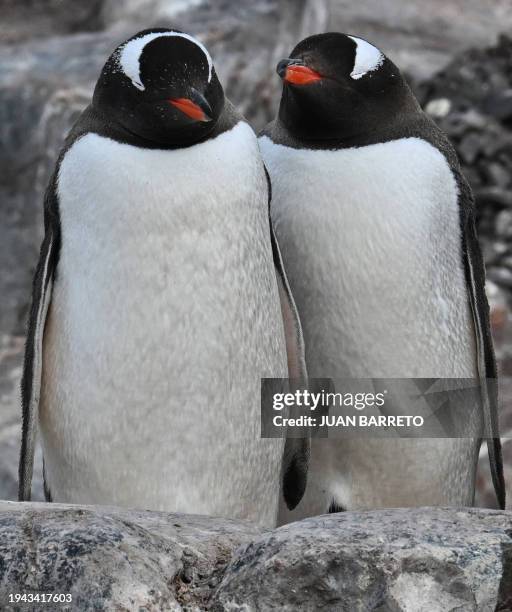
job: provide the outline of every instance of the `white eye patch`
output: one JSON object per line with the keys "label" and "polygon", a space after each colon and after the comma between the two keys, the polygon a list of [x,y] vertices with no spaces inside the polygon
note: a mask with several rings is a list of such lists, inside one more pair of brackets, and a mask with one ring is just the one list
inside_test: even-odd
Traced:
{"label": "white eye patch", "polygon": [[382,64],[385,58],[381,51],[366,41],[356,37],[349,36],[349,38],[356,43],[356,55],[353,70],[350,75],[354,80],[358,80],[368,73],[377,70]]}
{"label": "white eye patch", "polygon": [[171,32],[150,33],[129,41],[119,50],[118,63],[122,70],[131,81],[136,88],[143,91],[145,88],[141,80],[140,69],[140,59],[143,51],[146,45],[156,39],[162,37],[180,37],[189,40],[201,49],[205,56],[209,67],[208,82],[211,80],[213,64],[212,60],[207,50],[204,45],[190,35],[183,33],[171,31]]}

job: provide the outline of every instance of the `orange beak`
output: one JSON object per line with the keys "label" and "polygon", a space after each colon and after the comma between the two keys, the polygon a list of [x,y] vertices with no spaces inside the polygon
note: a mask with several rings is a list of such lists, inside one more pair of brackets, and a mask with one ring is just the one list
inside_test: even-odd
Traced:
{"label": "orange beak", "polygon": [[175,99],[169,99],[168,102],[172,105],[177,108],[186,115],[195,121],[206,122],[212,119],[206,115],[202,108],[191,100],[187,98],[177,98]]}
{"label": "orange beak", "polygon": [[303,65],[292,65],[287,66],[283,79],[285,82],[297,85],[307,85],[322,79],[322,76],[317,72]]}

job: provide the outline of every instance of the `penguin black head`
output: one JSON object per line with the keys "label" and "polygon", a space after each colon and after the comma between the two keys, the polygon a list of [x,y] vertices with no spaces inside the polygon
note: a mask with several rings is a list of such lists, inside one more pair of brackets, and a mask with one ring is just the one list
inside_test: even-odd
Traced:
{"label": "penguin black head", "polygon": [[117,47],[106,63],[96,86],[93,98],[93,106],[108,120],[120,125],[131,134],[164,147],[182,146],[202,140],[213,130],[224,106],[224,94],[207,49],[193,37],[182,32],[166,29],[143,30]]}
{"label": "penguin black head", "polygon": [[279,62],[276,69],[283,82],[283,92],[278,117],[292,133],[305,140],[352,139],[377,129],[387,122],[393,121],[403,113],[419,109],[415,99],[397,67],[377,48],[363,39],[339,33],[325,33],[306,38],[295,47],[290,57]]}

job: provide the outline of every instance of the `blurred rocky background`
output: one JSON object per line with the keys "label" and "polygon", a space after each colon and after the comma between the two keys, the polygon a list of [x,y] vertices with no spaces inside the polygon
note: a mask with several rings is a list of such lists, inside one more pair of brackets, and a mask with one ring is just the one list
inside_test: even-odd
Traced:
{"label": "blurred rocky background", "polygon": [[[66,132],[90,100],[94,84],[103,62],[117,44],[140,29],[156,26],[175,27],[196,34],[209,47],[227,94],[258,130],[276,113],[280,84],[273,70],[277,60],[288,55],[295,43],[306,35],[320,31],[337,30],[359,35],[373,41],[403,68],[424,107],[452,138],[477,198],[479,230],[488,270],[493,329],[502,376],[512,376],[512,317],[510,307],[512,282],[512,40],[501,34],[512,30],[511,0],[408,0],[356,0],[165,0],[0,0],[0,499],[15,499],[19,426],[19,381],[31,282],[42,234],[42,194]],[[483,447],[478,482],[477,504],[494,508],[495,503],[490,484],[486,455]],[[512,437],[512,385],[503,379],[502,429],[505,437]],[[509,486],[512,480],[512,439],[503,440]],[[43,499],[39,467],[35,487],[35,499]]]}

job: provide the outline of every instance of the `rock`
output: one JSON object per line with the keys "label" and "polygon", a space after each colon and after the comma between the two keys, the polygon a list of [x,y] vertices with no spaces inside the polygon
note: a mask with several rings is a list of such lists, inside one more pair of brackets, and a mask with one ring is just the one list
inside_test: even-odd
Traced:
{"label": "rock", "polygon": [[107,26],[124,27],[132,27],[140,21],[141,15],[144,15],[145,27],[157,26],[159,24],[168,23],[177,18],[186,11],[197,7],[203,4],[203,0],[175,0],[171,3],[166,0],[104,0],[101,12],[101,22]]}
{"label": "rock", "polygon": [[463,139],[460,144],[458,148],[458,153],[467,164],[471,165],[476,159],[480,151],[481,146],[481,142],[480,138],[478,134],[474,132],[469,132]]}
{"label": "rock", "polygon": [[495,187],[489,187],[485,188],[476,189],[475,194],[479,202],[482,202],[483,205],[489,205],[499,207],[505,207],[512,208],[512,193],[500,189]]}
{"label": "rock", "polygon": [[432,100],[425,106],[425,111],[431,116],[437,118],[442,118],[448,115],[451,109],[451,102],[446,98],[441,98],[439,99]]}
{"label": "rock", "polygon": [[509,122],[512,118],[512,89],[509,88],[505,91],[490,95],[486,100],[485,98],[483,105],[486,113],[494,117],[503,122]]}
{"label": "rock", "polygon": [[496,44],[482,48],[474,47],[457,54],[455,58],[432,78],[423,84],[422,90],[426,95],[422,101],[444,98],[450,100],[455,108],[475,108],[485,115],[494,115],[500,119],[500,113],[491,111],[497,106],[497,101],[506,99],[505,92],[511,88],[509,67],[512,57],[512,39],[502,34]]}
{"label": "rock", "polygon": [[0,39],[3,44],[10,43],[15,43],[36,37],[40,38],[82,31],[93,31],[102,28],[101,11],[103,0],[73,0],[73,10],[69,10],[69,6],[61,0],[0,0],[0,6],[2,17],[0,24]]}
{"label": "rock", "polygon": [[[154,512],[85,506],[81,507],[52,504],[23,504],[0,502],[0,599],[5,607],[9,593],[37,592],[71,593],[73,602],[69,609],[85,612],[91,610],[204,610],[213,586],[217,584],[235,548],[252,540],[262,532],[258,528],[240,521]],[[63,608],[46,604],[37,609],[57,610]]]}
{"label": "rock", "polygon": [[492,266],[487,269],[487,277],[492,281],[499,285],[512,290],[512,269],[505,268]]}
{"label": "rock", "polygon": [[500,189],[504,189],[510,184],[512,177],[509,169],[505,168],[503,165],[498,162],[491,162],[483,169],[485,174],[485,181],[491,185],[495,186]]}
{"label": "rock", "polygon": [[256,610],[305,611],[330,610],[345,611],[364,610],[424,612],[507,610],[512,598],[512,513],[490,511],[431,508],[427,509],[392,510],[355,513],[349,512],[322,516],[291,524],[262,535],[237,552],[227,569],[210,606],[210,610]]}
{"label": "rock", "polygon": [[512,238],[512,209],[505,209],[500,212],[496,217],[495,221],[496,231],[499,237],[507,239],[509,242]]}
{"label": "rock", "polygon": [[483,510],[428,508],[333,514],[316,517],[265,532],[245,522],[225,519],[105,507],[1,502],[0,507],[0,599],[5,602],[11,592],[47,592],[72,594],[71,610],[145,610],[224,611],[228,610],[335,611],[374,610],[393,612],[442,612],[446,610],[475,611],[507,610],[512,594],[512,513]]}
{"label": "rock", "polygon": [[488,120],[487,116],[481,113],[475,109],[471,108],[463,114],[463,121],[468,127],[480,130],[488,128]]}

